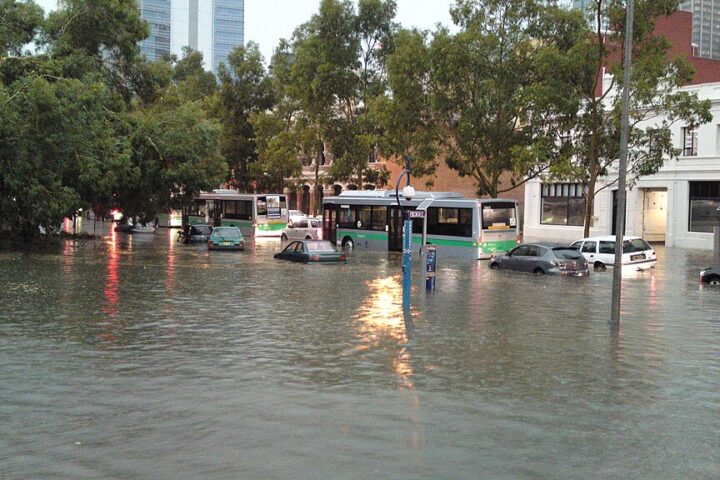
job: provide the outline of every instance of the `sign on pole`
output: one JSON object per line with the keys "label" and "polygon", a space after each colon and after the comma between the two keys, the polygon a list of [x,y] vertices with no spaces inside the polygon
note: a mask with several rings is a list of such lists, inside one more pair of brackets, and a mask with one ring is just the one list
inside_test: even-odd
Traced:
{"label": "sign on pole", "polygon": [[410,219],[419,218],[425,218],[426,211],[422,210],[408,210],[408,215]]}

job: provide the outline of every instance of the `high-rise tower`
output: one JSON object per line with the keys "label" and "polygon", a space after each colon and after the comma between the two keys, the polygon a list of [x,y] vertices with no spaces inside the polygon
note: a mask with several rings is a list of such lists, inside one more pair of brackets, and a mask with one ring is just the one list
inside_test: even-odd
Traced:
{"label": "high-rise tower", "polygon": [[720,59],[720,0],[681,0],[679,9],[691,12],[693,15],[693,42],[699,48],[698,55],[702,57],[714,59]]}

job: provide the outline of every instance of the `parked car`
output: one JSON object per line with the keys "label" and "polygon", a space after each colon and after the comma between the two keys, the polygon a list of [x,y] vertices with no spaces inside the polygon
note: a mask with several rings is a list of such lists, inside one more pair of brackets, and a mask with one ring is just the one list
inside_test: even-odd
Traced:
{"label": "parked car", "polygon": [[507,269],[539,274],[558,274],[576,276],[589,276],[589,269],[587,261],[578,251],[567,247],[538,244],[522,244],[508,252],[492,257],[489,263],[490,269]]}
{"label": "parked car", "polygon": [[292,226],[293,225],[299,220],[303,219],[307,217],[305,213],[301,211],[297,210],[289,210],[288,213],[288,225]]}
{"label": "parked car", "polygon": [[216,227],[213,230],[208,241],[208,250],[244,250],[245,244],[242,234],[239,228],[235,227]]}
{"label": "parked car", "polygon": [[179,232],[179,236],[178,240],[186,244],[193,243],[203,243],[208,241],[211,235],[213,228],[211,225],[203,224],[199,224],[195,225],[186,225],[183,230]]}
{"label": "parked car", "polygon": [[298,220],[284,230],[281,236],[282,240],[296,240],[300,239],[313,240],[321,240],[323,230],[322,219],[305,218]]}
{"label": "parked car", "polygon": [[306,263],[310,262],[331,263],[346,262],[346,257],[342,252],[338,251],[334,245],[328,241],[322,240],[302,240],[289,243],[281,252],[275,254],[274,258]]}
{"label": "parked car", "polygon": [[[573,243],[571,247],[581,252],[591,266],[596,270],[602,271],[614,265],[615,255],[615,236],[610,235],[606,236],[601,236],[584,238]],[[657,262],[656,254],[654,250],[646,241],[639,237],[633,236],[624,236],[622,263],[623,267],[628,266],[638,270],[643,270],[654,268]]]}
{"label": "parked car", "polygon": [[708,267],[700,272],[700,279],[703,284],[716,286],[720,285],[720,268],[716,267]]}

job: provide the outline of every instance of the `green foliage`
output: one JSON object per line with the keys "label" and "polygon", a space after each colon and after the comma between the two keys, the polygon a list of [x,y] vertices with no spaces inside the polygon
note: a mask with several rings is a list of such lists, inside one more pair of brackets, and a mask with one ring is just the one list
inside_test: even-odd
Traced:
{"label": "green foliage", "polygon": [[262,112],[271,108],[274,102],[271,82],[266,73],[262,57],[256,44],[251,42],[245,47],[239,47],[232,51],[228,59],[228,66],[221,65],[219,72],[220,87],[218,103],[219,115],[222,125],[221,149],[228,163],[230,173],[229,182],[242,190],[252,189],[252,181],[248,167],[258,159],[253,126],[250,121],[251,114]]}
{"label": "green foliage", "polygon": [[23,46],[31,42],[35,37],[43,20],[43,14],[42,10],[38,5],[31,1],[25,2],[19,2],[16,0],[0,0],[0,62],[8,55],[21,55]]}

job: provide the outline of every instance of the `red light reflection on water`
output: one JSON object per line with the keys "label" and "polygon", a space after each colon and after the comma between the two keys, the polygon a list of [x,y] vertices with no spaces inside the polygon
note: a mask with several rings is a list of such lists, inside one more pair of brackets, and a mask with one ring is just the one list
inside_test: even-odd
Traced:
{"label": "red light reflection on water", "polygon": [[117,306],[119,302],[119,254],[117,234],[113,229],[110,234],[110,239],[108,245],[108,249],[105,285],[104,286],[104,293],[105,305],[100,309],[113,318],[117,313]]}
{"label": "red light reflection on water", "polygon": [[173,229],[168,229],[168,239],[167,262],[166,278],[164,283],[167,297],[172,297],[174,293],[175,283],[175,263],[176,233]]}

